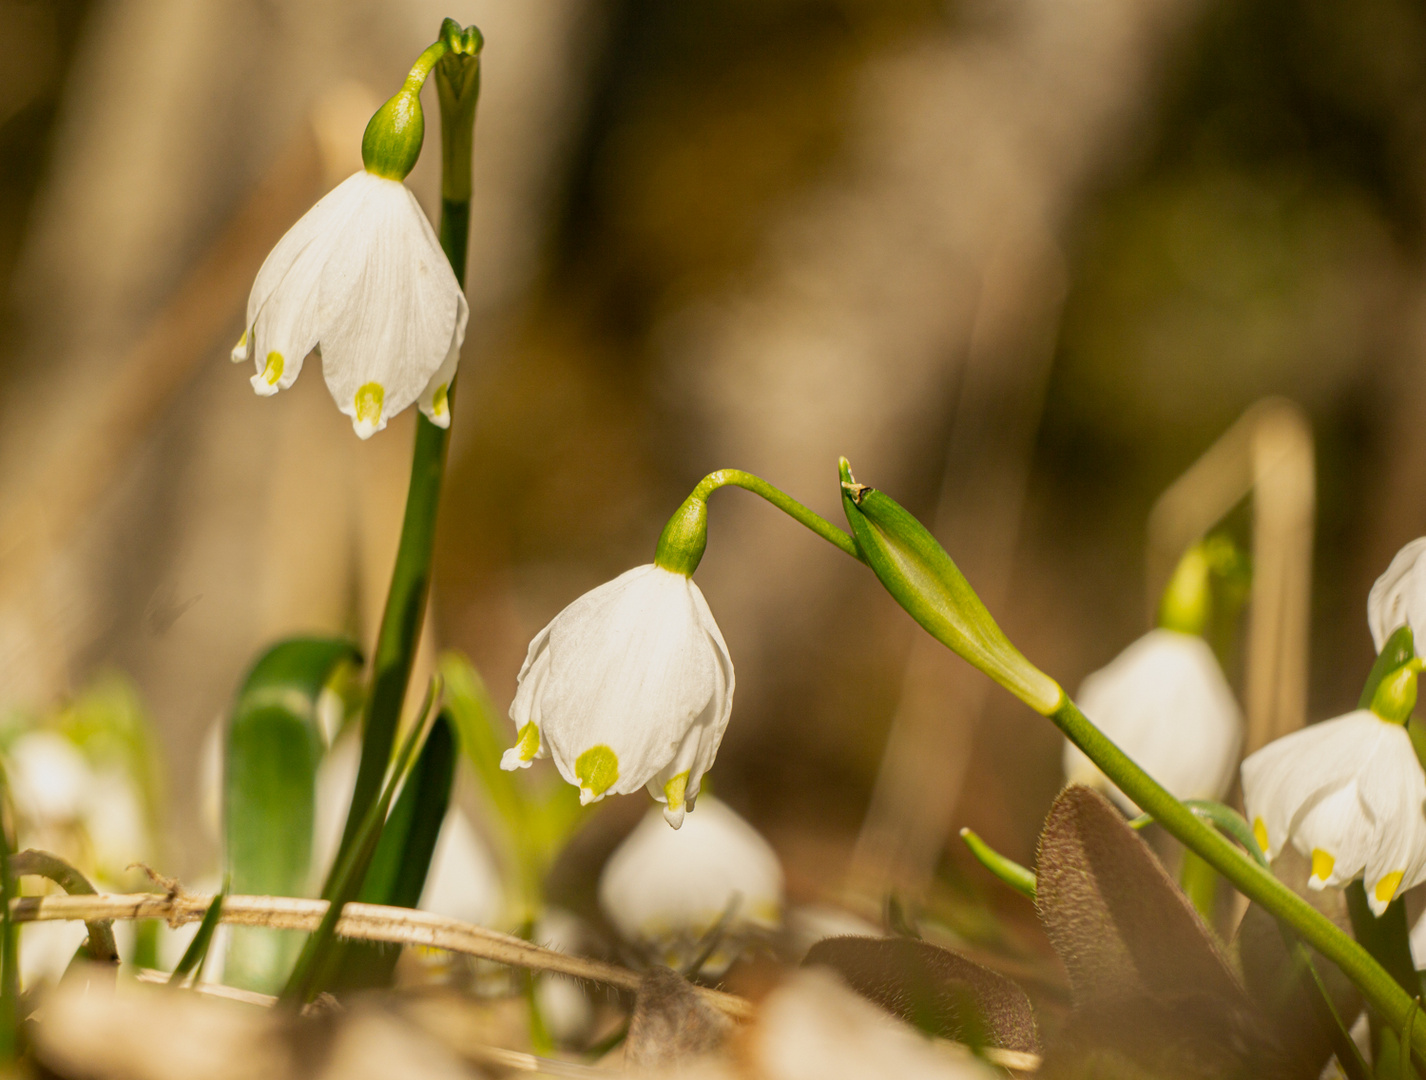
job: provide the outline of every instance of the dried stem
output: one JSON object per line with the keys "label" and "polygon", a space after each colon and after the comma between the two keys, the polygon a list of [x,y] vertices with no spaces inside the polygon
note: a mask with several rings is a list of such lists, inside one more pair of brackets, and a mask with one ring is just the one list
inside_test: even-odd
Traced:
{"label": "dried stem", "polygon": [[[503,964],[572,976],[634,992],[638,989],[642,975],[627,968],[557,952],[487,928],[425,912],[372,904],[348,903],[337,926],[338,935],[350,939],[429,947],[472,956]],[[23,897],[12,904],[12,916],[18,922],[162,918],[172,925],[200,921],[213,897],[207,895],[142,893],[121,895]],[[223,923],[310,932],[316,929],[327,909],[327,901],[265,896],[229,896],[221,912]],[[709,1005],[734,1018],[751,1018],[753,1005],[742,997],[706,988],[695,988]]]}

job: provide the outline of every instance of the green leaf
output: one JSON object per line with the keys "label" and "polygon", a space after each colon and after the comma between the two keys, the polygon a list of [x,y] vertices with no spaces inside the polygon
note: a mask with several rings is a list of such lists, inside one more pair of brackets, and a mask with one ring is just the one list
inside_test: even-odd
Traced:
{"label": "green leaf", "polygon": [[[415,909],[424,889],[439,835],[448,811],[456,760],[455,738],[448,710],[443,710],[433,725],[415,765],[387,819],[359,895],[360,902]],[[332,985],[336,992],[390,986],[400,948],[351,941],[345,945],[340,970]]]}
{"label": "green leaf", "polygon": [[1053,713],[1064,696],[1059,686],[1031,663],[1010,643],[948,554],[920,522],[886,494],[853,480],[845,458],[841,462],[843,507],[854,537],[867,563],[894,598],[927,632],[1043,715]]}
{"label": "green leaf", "polygon": [[507,830],[516,833],[526,827],[529,817],[529,805],[516,774],[500,769],[500,762],[510,736],[510,724],[497,710],[481,677],[467,658],[450,651],[441,658],[440,670],[445,683],[446,714],[454,725],[462,753],[471,766],[482,789]]}
{"label": "green leaf", "polygon": [[170,976],[168,986],[179,986],[191,972],[196,983],[201,976],[201,968],[207,956],[214,934],[221,919],[222,908],[229,891],[229,883],[225,881],[223,888],[212,900],[201,921],[194,937]]}
{"label": "green leaf", "polygon": [[[339,664],[360,661],[355,645],[340,639],[296,638],[277,643],[257,661],[238,693],[228,725],[225,760],[224,821],[227,873],[233,890],[239,894],[302,896],[310,882],[316,773],[323,749],[317,714],[317,698]],[[253,928],[234,928],[229,945],[224,979],[235,986],[271,993],[282,986],[302,941],[290,932]]]}
{"label": "green leaf", "polygon": [[352,842],[339,849],[336,862],[323,888],[323,895],[331,902],[318,927],[307,939],[280,997],[281,1003],[289,1007],[304,1005],[331,986],[338,973],[340,960],[336,930],[344,906],[357,898],[376,851],[395,795],[410,774],[428,732],[427,719],[440,691],[440,678],[433,679],[420,713],[387,771],[386,778],[376,800],[367,809],[354,833]]}

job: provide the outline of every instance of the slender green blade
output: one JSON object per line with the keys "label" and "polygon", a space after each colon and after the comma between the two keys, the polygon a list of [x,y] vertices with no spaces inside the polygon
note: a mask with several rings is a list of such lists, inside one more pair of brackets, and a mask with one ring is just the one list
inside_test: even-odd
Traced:
{"label": "slender green blade", "polygon": [[1036,884],[1034,872],[994,850],[977,834],[969,828],[961,828],[960,836],[975,857],[987,870],[1004,883],[1032,901],[1036,900]]}
{"label": "slender green blade", "polygon": [[335,932],[344,906],[357,898],[379,843],[395,794],[411,772],[428,731],[426,720],[440,691],[440,680],[437,676],[432,682],[419,717],[396,755],[377,800],[369,806],[354,834],[353,840],[339,849],[336,862],[323,888],[323,896],[331,902],[318,927],[307,939],[280,997],[282,1003],[290,1007],[308,1003],[334,983],[341,957]]}
{"label": "slender green blade", "polygon": [[[310,881],[317,767],[322,756],[322,739],[317,717],[317,698],[339,664],[360,661],[353,644],[341,639],[296,638],[277,643],[257,661],[238,693],[227,730],[224,789],[224,820],[228,881],[238,894],[302,896]],[[224,980],[236,986],[271,993],[281,986],[300,948],[301,938],[288,932],[254,928],[235,928],[229,946]]]}
{"label": "slender green blade", "polygon": [[500,763],[510,735],[509,723],[496,708],[480,675],[465,657],[453,652],[443,656],[440,667],[445,682],[446,712],[458,733],[460,748],[491,804],[508,830],[519,831],[528,825],[530,807],[515,773],[500,769]]}
{"label": "slender green blade", "polygon": [[[413,769],[387,819],[358,897],[360,902],[415,909],[424,890],[437,841],[448,810],[457,756],[453,726],[447,708],[438,716]],[[351,941],[345,945],[340,969],[332,987],[340,992],[391,985],[400,947]]]}
{"label": "slender green blade", "polygon": [[170,976],[167,985],[176,986],[181,985],[186,977],[192,972],[195,983],[201,973],[201,966],[206,959],[215,931],[220,922],[223,905],[229,890],[229,886],[226,882],[224,887],[211,901],[194,937]]}

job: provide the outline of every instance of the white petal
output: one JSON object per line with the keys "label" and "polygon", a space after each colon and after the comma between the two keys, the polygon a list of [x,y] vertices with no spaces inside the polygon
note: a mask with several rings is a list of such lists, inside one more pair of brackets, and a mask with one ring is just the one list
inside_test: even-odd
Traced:
{"label": "white petal", "polygon": [[1415,639],[1421,640],[1426,632],[1426,565],[1421,560],[1426,551],[1426,536],[1409,542],[1396,555],[1387,569],[1375,582],[1368,596],[1368,624],[1378,652],[1393,632],[1403,625],[1411,625]]}
{"label": "white petal", "polygon": [[1268,744],[1244,760],[1241,771],[1246,815],[1255,832],[1265,829],[1268,839],[1266,854],[1274,860],[1293,833],[1303,813],[1317,801],[1354,778],[1375,747],[1380,719],[1369,711],[1360,710],[1335,719],[1314,724]]}
{"label": "white petal", "polygon": [[[1103,669],[1086,677],[1076,698],[1087,716],[1131,758],[1179,799],[1220,799],[1230,785],[1242,735],[1242,722],[1239,708],[1210,648],[1201,638],[1159,628],[1139,638]],[[1129,813],[1139,812],[1134,803],[1103,776],[1078,750],[1067,743],[1064,759],[1067,778],[1104,790]]]}
{"label": "white petal", "polygon": [[411,192],[401,182],[372,177],[360,227],[349,229],[335,243],[320,284],[319,303],[324,378],[339,408],[351,418],[362,437],[385,427],[386,419],[414,403],[447,356],[454,336],[462,303],[459,286],[429,224]]}
{"label": "white petal", "polygon": [[1317,799],[1302,815],[1293,835],[1294,844],[1311,862],[1312,869],[1308,884],[1315,889],[1343,886],[1362,873],[1372,848],[1374,833],[1373,823],[1364,812],[1357,780],[1352,779]]}
{"label": "white petal", "polygon": [[1375,752],[1361,773],[1360,786],[1364,803],[1375,824],[1375,845],[1366,863],[1364,881],[1369,904],[1379,916],[1392,898],[1426,878],[1426,781],[1404,726],[1383,721]]}
{"label": "white petal", "polygon": [[441,365],[428,382],[418,401],[418,405],[423,414],[435,425],[442,428],[448,428],[450,423],[449,388],[457,372],[468,315],[468,306],[464,296],[459,295],[459,311],[455,330],[449,350]]}
{"label": "white petal", "polygon": [[539,716],[542,736],[563,777],[576,784],[578,757],[596,747],[607,747],[617,759],[617,778],[606,788],[608,793],[629,793],[643,786],[672,759],[691,726],[699,719],[717,690],[719,665],[714,646],[700,623],[687,578],[651,565],[637,568],[579,598],[556,617],[548,627],[550,664],[546,683],[531,704],[531,716]]}

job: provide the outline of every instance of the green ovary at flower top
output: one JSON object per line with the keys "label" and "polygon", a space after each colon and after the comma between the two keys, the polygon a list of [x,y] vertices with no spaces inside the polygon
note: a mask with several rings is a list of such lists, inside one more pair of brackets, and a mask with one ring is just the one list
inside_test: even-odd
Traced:
{"label": "green ovary at flower top", "polygon": [[[1210,601],[1211,562],[1205,544],[1196,544],[1184,557],[1167,588],[1160,614],[1160,627],[1139,638],[1103,668],[1085,677],[1075,700],[1098,728],[1178,799],[1220,799],[1231,784],[1244,732],[1241,712],[1212,650],[1199,635],[1205,624]],[[1107,793],[1128,813],[1137,814],[1140,809],[1067,739],[1063,758],[1067,783],[1082,783]]]}
{"label": "green ovary at flower top", "polygon": [[700,590],[690,577],[705,540],[706,512],[689,529],[685,505],[668,525],[653,564],[636,567],[573,601],[532,640],[509,713],[517,731],[517,744],[505,753],[501,765],[508,770],[525,767],[535,758],[551,756],[564,779],[579,787],[583,804],[647,787],[675,829],[694,806],[704,773],[712,766],[731,711],[735,675],[727,646]]}
{"label": "green ovary at flower top", "polygon": [[449,423],[449,385],[454,378],[468,318],[468,304],[428,219],[403,181],[419,154],[424,129],[419,92],[432,67],[448,49],[442,41],[425,52],[398,93],[373,116],[363,140],[364,169],[339,184],[300,219],[276,245],[260,269],[249,298],[244,332],[232,354],[233,362],[253,361],[256,371],[250,382],[259,395],[270,396],[293,385],[309,352],[321,355],[325,381],[339,409],[351,418],[356,433],[362,440],[383,429],[389,419],[415,402],[432,423],[445,428]]}
{"label": "green ovary at flower top", "polygon": [[1311,860],[1310,887],[1340,886],[1362,876],[1370,908],[1379,916],[1394,897],[1426,879],[1426,777],[1415,755],[1405,725],[1414,704],[1421,661],[1415,659],[1381,681],[1371,707],[1310,726],[1278,740],[1249,756],[1242,765],[1244,805],[1258,842],[1271,860],[1289,843]]}

